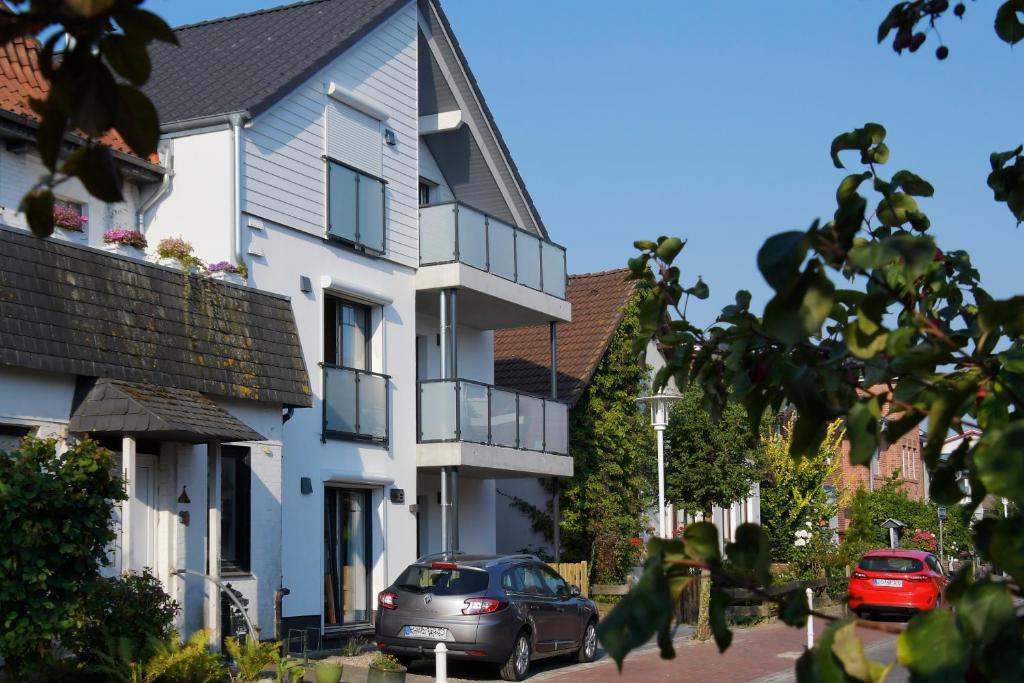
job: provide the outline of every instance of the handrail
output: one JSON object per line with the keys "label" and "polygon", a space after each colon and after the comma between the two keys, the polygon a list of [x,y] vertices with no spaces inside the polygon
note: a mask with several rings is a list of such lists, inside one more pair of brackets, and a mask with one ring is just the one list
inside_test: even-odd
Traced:
{"label": "handrail", "polygon": [[552,397],[493,384],[489,384],[480,381],[461,378],[451,378],[447,379],[433,378],[434,379],[418,380],[417,384],[442,383],[465,383],[512,393],[523,396],[540,399],[548,402],[559,403],[569,405],[568,400],[554,398]]}
{"label": "handrail", "polygon": [[323,368],[328,369],[345,370],[360,374],[368,375],[390,380],[391,376],[388,374],[376,372],[358,368],[330,363],[324,362],[319,362],[318,365]]}
{"label": "handrail", "polygon": [[508,220],[503,219],[460,200],[443,200],[445,201],[433,202],[419,205],[419,209],[426,209],[443,206],[458,205],[479,213],[487,218],[497,221],[519,232],[524,233],[541,241],[566,251],[566,247],[547,238],[518,226]]}

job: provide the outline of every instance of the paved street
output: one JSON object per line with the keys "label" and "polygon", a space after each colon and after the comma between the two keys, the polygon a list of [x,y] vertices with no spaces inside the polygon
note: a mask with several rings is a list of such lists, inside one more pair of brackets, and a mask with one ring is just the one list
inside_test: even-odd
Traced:
{"label": "paved street", "polygon": [[[689,639],[689,627],[676,638],[677,658],[670,661],[662,660],[653,643],[627,657],[621,676],[613,663],[602,651],[598,660],[586,665],[573,664],[565,657],[536,663],[528,680],[533,682],[556,681],[560,683],[642,683],[664,681],[692,683],[789,683],[796,680],[793,671],[795,661],[803,651],[806,632],[777,623],[735,630],[733,644],[725,654],[719,654],[713,642],[700,643]],[[890,661],[895,658],[896,636],[862,628],[860,634],[865,643],[868,656],[879,661]],[[453,664],[449,670],[451,682],[497,680],[493,668]],[[432,680],[433,663],[423,662],[413,666],[409,683],[425,683]],[[887,678],[887,683],[905,683],[908,679],[907,672],[899,667]]]}

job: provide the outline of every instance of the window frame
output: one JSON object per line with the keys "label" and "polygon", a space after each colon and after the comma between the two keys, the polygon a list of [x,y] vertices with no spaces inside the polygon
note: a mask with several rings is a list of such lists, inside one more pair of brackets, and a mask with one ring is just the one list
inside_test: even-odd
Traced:
{"label": "window frame", "polygon": [[[327,292],[325,292],[323,313],[324,319],[324,334],[322,356],[324,364],[366,372],[373,372],[373,306]],[[365,324],[363,328],[364,344],[364,367],[356,367],[352,365],[347,365],[342,362],[344,354],[342,328],[340,322],[342,318],[341,313],[344,306],[348,306],[355,310],[363,311]],[[335,353],[333,358],[327,359],[327,333],[333,332]],[[332,329],[328,330],[327,306],[333,303],[334,310],[334,324]]]}
{"label": "window frame", "polygon": [[[387,227],[387,213],[386,190],[389,182],[385,179],[328,155],[323,155],[326,171],[326,214],[325,218],[326,228],[326,236],[328,240],[338,242],[370,255],[385,255],[387,251],[388,232]],[[339,166],[355,174],[356,178],[355,194],[355,235],[353,239],[332,232],[332,198],[330,174],[332,165]],[[381,208],[380,206],[382,243],[380,248],[365,243],[361,238],[362,232],[360,228],[360,192],[359,185],[361,176],[380,183],[381,187]]]}
{"label": "window frame", "polygon": [[[252,567],[252,450],[246,447],[236,446],[222,446],[220,455],[221,473],[221,521],[219,559],[220,574],[225,575],[250,575]],[[225,513],[224,498],[225,472],[228,465],[234,469],[235,489],[233,515],[230,519]],[[235,557],[225,558],[225,526],[229,518],[235,527],[234,534],[236,548]],[[238,486],[242,472],[246,475],[244,488]]]}

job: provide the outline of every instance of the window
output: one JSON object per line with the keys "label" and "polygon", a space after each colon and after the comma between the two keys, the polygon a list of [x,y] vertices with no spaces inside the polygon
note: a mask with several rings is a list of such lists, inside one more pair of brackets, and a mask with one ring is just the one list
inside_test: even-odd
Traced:
{"label": "window", "polygon": [[930,555],[926,557],[926,562],[931,570],[939,574],[944,576],[944,572],[938,560],[934,556]]}
{"label": "window", "polygon": [[385,251],[384,228],[384,181],[378,178],[336,161],[328,160],[328,231],[329,235],[363,248],[380,253]]}
{"label": "window", "polygon": [[543,580],[546,590],[553,595],[560,596],[568,595],[569,591],[568,587],[564,579],[557,574],[554,570],[547,566],[540,564],[537,568]]}
{"label": "window", "polygon": [[23,438],[33,433],[34,429],[27,426],[0,424],[0,452],[9,452],[18,449]]}
{"label": "window", "polygon": [[325,363],[361,370],[370,370],[370,307],[354,303],[333,297],[325,296],[324,355]]}
{"label": "window", "polygon": [[250,573],[251,506],[251,468],[250,449],[241,447],[225,446],[221,448],[221,549],[220,568],[222,573]]}
{"label": "window", "polygon": [[55,199],[53,211],[54,226],[68,231],[83,232],[86,230],[88,219],[86,211],[86,206],[82,203],[69,200],[59,199]]}
{"label": "window", "polygon": [[502,578],[502,584],[505,589],[513,592],[540,595],[548,593],[544,577],[536,565],[522,565],[509,570]]}
{"label": "window", "polygon": [[437,596],[465,595],[486,591],[489,581],[489,575],[485,570],[462,568],[440,567],[420,565],[410,565],[396,583],[399,587],[412,592],[421,593],[428,591]]}
{"label": "window", "polygon": [[431,190],[431,185],[422,181],[419,184],[419,203],[421,206],[430,204]]}
{"label": "window", "polygon": [[912,558],[899,556],[876,556],[863,557],[859,564],[859,568],[867,571],[878,572],[905,573],[912,573],[921,571],[924,565],[920,560]]}

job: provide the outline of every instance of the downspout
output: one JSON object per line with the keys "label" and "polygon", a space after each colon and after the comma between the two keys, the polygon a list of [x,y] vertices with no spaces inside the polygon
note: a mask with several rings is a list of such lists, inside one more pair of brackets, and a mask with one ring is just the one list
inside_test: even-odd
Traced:
{"label": "downspout", "polygon": [[157,202],[165,196],[170,187],[171,180],[174,174],[173,165],[173,140],[168,142],[167,156],[165,164],[166,169],[164,173],[159,188],[137,209],[137,230],[144,233],[145,223],[145,215]]}
{"label": "downspout", "polygon": [[232,144],[233,148],[232,163],[233,188],[232,205],[232,237],[231,252],[236,264],[246,264],[241,248],[241,181],[242,151],[241,140],[243,120],[243,114],[236,112],[229,115],[229,122],[232,132]]}

